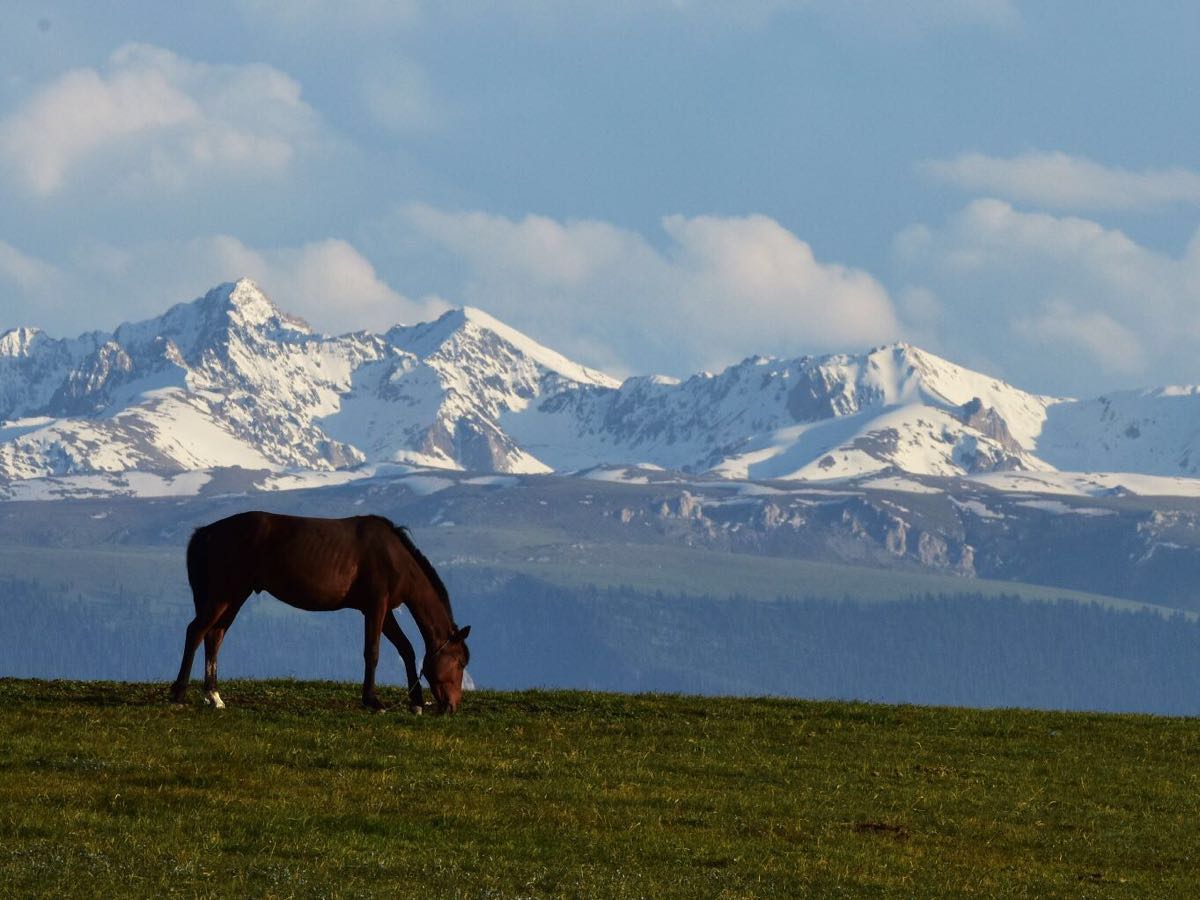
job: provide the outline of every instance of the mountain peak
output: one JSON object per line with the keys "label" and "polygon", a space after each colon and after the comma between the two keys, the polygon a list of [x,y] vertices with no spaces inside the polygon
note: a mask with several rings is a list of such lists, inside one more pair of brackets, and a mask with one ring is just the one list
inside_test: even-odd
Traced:
{"label": "mountain peak", "polygon": [[243,277],[234,282],[222,284],[211,290],[203,299],[208,302],[216,301],[226,306],[233,321],[245,327],[258,328],[273,326],[311,334],[311,328],[303,319],[289,314],[278,308],[253,280]]}
{"label": "mountain peak", "polygon": [[435,353],[442,347],[487,334],[509,346],[512,351],[551,371],[580,384],[616,388],[621,383],[605,373],[576,363],[477,307],[466,306],[446,311],[433,322],[405,328],[398,327],[389,332],[389,337],[409,352],[422,357]]}
{"label": "mountain peak", "polygon": [[29,356],[35,343],[44,338],[43,332],[39,328],[25,327],[17,327],[0,334],[0,357],[20,357]]}

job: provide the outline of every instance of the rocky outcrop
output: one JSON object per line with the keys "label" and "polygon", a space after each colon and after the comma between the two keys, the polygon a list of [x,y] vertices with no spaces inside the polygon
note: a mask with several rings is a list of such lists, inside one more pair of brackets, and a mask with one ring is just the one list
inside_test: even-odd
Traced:
{"label": "rocky outcrop", "polygon": [[613,514],[622,525],[642,526],[652,522],[664,533],[687,536],[690,542],[748,552],[786,555],[833,554],[848,561],[893,565],[899,563],[934,571],[969,576],[975,575],[973,550],[966,542],[964,529],[958,524],[943,529],[881,497],[858,496],[818,503],[805,499],[774,500],[768,499],[730,504],[683,491],[654,499],[647,507],[622,507]]}
{"label": "rocky outcrop", "polygon": [[957,409],[957,417],[967,426],[998,444],[1002,449],[1015,456],[1025,453],[1025,448],[1012,436],[1007,423],[994,408],[985,407],[981,399],[976,397]]}

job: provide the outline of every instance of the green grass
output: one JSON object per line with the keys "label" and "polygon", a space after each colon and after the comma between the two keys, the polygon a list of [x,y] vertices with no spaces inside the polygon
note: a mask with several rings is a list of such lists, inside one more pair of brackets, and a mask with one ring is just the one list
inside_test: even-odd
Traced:
{"label": "green grass", "polygon": [[357,708],[355,686],[296,682],[229,682],[221,690],[231,708],[219,713],[194,705],[180,709],[164,703],[165,686],[0,680],[0,884],[5,895],[136,896],[781,896],[846,892],[870,896],[1183,896],[1193,889],[1200,857],[1195,836],[1200,810],[1200,721],[1151,717],[894,707],[839,703],[566,693],[470,694],[459,717],[372,715]]}

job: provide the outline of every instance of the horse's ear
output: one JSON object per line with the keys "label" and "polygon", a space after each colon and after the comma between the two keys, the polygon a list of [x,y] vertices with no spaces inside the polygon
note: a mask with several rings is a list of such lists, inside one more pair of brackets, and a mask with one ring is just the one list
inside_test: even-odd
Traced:
{"label": "horse's ear", "polygon": [[454,640],[459,641],[464,641],[470,632],[471,626],[467,625],[457,630],[454,636]]}

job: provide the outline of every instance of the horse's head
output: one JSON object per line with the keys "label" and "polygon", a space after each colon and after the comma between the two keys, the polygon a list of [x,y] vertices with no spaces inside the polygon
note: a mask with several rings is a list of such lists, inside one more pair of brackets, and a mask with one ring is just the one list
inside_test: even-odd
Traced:
{"label": "horse's head", "polygon": [[465,642],[470,630],[470,626],[465,626],[454,631],[441,646],[426,654],[422,667],[422,671],[428,682],[439,712],[456,712],[461,702],[463,673],[469,661],[469,651]]}

